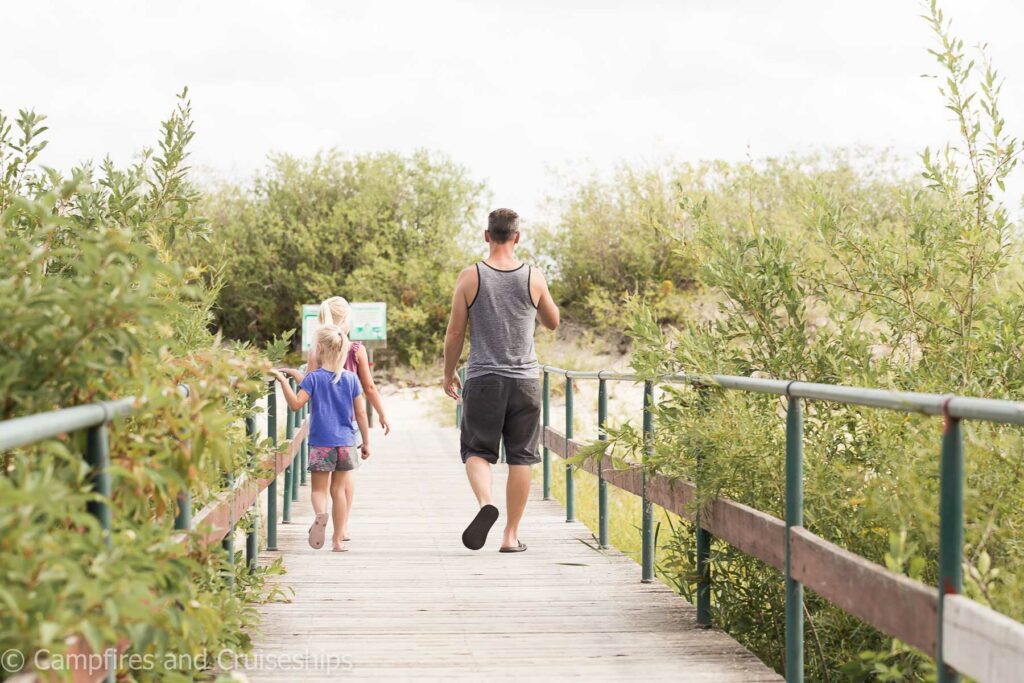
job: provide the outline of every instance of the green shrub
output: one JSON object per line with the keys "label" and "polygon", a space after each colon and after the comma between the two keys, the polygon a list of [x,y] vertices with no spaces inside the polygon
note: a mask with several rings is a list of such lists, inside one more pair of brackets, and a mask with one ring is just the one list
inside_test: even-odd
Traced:
{"label": "green shrub", "polygon": [[304,161],[284,154],[272,157],[269,167],[247,187],[228,185],[208,197],[205,209],[211,220],[210,242],[182,248],[186,259],[203,266],[220,285],[215,324],[230,338],[264,341],[298,327],[300,305],[337,295],[356,300],[385,301],[388,305],[389,346],[396,349],[402,361],[415,365],[439,355],[455,278],[470,257],[462,244],[479,208],[482,186],[468,178],[465,170],[441,156],[420,152],[407,156],[389,153],[359,155],[349,158],[331,150]]}
{"label": "green shrub", "polygon": [[600,328],[623,329],[623,296],[642,294],[651,304],[664,303],[659,308],[674,322],[680,297],[692,284],[695,268],[689,256],[675,249],[674,235],[686,230],[686,219],[677,202],[675,169],[654,169],[639,171],[621,165],[608,181],[595,177],[575,183],[558,201],[560,217],[557,225],[540,227],[531,245],[538,259],[550,268],[552,296],[571,316]]}
{"label": "green shrub", "polygon": [[[811,178],[791,190],[803,199],[800,220],[790,226],[760,207],[743,223],[733,211],[699,194],[684,198],[693,230],[677,235],[677,246],[702,264],[699,279],[720,303],[709,318],[666,330],[642,303],[633,307],[634,367],[646,375],[680,371],[766,376],[896,389],[1018,399],[1024,381],[1020,249],[1014,228],[994,194],[1017,161],[1017,141],[1006,135],[998,107],[999,80],[987,61],[970,62],[933,4],[931,22],[940,42],[935,54],[945,72],[942,94],[959,122],[961,145],[923,154],[924,182],[865,198]],[[942,423],[934,418],[820,402],[807,402],[805,429],[805,524],[811,531],[866,558],[935,585],[938,538],[938,461]],[[657,415],[656,452],[648,462],[662,472],[697,480],[702,500],[723,495],[780,517],[784,510],[784,403],[777,398],[738,392],[666,387]],[[1016,619],[1024,619],[1024,487],[1024,441],[1018,428],[978,423],[966,423],[965,588],[967,594]],[[809,681],[844,675],[858,680],[926,679],[935,673],[930,653],[917,653],[810,594],[808,604],[806,667]],[[717,542],[712,565],[716,621],[780,670],[784,660],[782,583],[778,572]],[[693,539],[688,529],[673,540],[676,561],[661,570],[692,591]],[[627,428],[615,436],[619,448],[637,449],[635,433]],[[754,187],[763,180],[757,172],[744,176]]]}
{"label": "green shrub", "polygon": [[914,184],[908,173],[890,161],[886,153],[874,154],[863,151],[842,150],[738,163],[721,162],[669,163],[640,170],[621,165],[609,179],[592,178],[578,183],[559,201],[560,215],[557,225],[542,228],[532,248],[552,272],[552,294],[572,318],[599,329],[625,330],[628,318],[625,303],[638,295],[661,325],[708,318],[709,291],[701,288],[702,251],[693,244],[701,234],[693,211],[699,208],[727,230],[751,234],[768,224],[772,232],[798,240],[805,230],[807,210],[823,195],[839,198],[863,216],[865,222],[876,221],[880,228],[899,207],[904,192]]}
{"label": "green shrub", "polygon": [[[135,415],[110,425],[113,526],[108,549],[96,520],[86,513],[86,503],[95,499],[82,456],[82,433],[2,454],[0,481],[0,650],[66,652],[68,636],[84,635],[94,651],[124,642],[132,653],[154,657],[155,670],[132,672],[132,677],[190,680],[194,672],[165,671],[166,655],[197,655],[248,646],[246,626],[255,617],[250,603],[262,579],[240,571],[234,588],[227,583],[228,568],[219,547],[206,551],[176,543],[172,527],[177,495],[188,486],[200,505],[223,487],[223,472],[249,468],[246,439],[238,423],[252,408],[244,395],[260,390],[267,363],[251,349],[226,347],[207,331],[211,293],[169,256],[174,243],[200,238],[205,224],[193,211],[197,195],[186,179],[187,145],[192,136],[189,106],[185,96],[164,127],[158,150],[124,171],[105,161],[98,173],[88,167],[74,169],[69,178],[38,166],[44,117],[22,111],[15,123],[0,113],[0,306],[6,314],[0,330],[0,420],[106,399],[138,396]],[[176,389],[183,383],[191,389],[187,397]]]}

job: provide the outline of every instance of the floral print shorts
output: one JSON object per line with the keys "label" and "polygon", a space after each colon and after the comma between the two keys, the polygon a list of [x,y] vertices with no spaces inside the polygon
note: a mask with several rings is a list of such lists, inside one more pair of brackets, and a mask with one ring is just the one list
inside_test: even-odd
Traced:
{"label": "floral print shorts", "polygon": [[308,471],[316,472],[350,471],[355,469],[353,448],[344,446],[340,447],[310,447],[308,459]]}

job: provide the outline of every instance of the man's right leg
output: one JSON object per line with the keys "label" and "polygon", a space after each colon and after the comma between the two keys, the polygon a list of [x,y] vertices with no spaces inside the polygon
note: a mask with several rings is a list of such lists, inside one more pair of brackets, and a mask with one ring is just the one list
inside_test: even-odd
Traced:
{"label": "man's right leg", "polygon": [[501,550],[508,552],[522,551],[526,546],[519,541],[519,526],[529,497],[531,481],[531,466],[539,461],[538,445],[541,439],[541,395],[539,382],[534,379],[512,379],[513,388],[510,398],[503,432],[509,473],[506,487],[507,515]]}
{"label": "man's right leg", "polygon": [[491,465],[485,458],[478,456],[469,456],[466,461],[465,466],[466,471],[471,487],[480,507],[492,504],[491,487]]}

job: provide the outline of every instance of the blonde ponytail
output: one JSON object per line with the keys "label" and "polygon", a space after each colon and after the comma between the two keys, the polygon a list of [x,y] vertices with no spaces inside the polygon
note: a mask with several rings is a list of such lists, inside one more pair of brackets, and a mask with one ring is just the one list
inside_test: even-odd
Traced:
{"label": "blonde ponytail", "polygon": [[323,301],[320,306],[319,311],[319,322],[325,326],[336,326],[342,329],[346,335],[350,329],[350,307],[349,303],[345,298],[338,296],[333,296]]}
{"label": "blonde ponytail", "polygon": [[340,380],[351,345],[346,333],[342,327],[335,325],[326,325],[317,332],[317,351],[320,367],[327,369],[328,366],[333,366],[334,372],[332,383],[337,384]]}

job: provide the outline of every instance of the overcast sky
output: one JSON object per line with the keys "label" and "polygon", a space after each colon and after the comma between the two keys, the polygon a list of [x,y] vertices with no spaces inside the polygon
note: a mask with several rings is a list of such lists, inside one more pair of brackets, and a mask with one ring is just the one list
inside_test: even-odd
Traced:
{"label": "overcast sky", "polygon": [[[350,152],[428,148],[445,151],[490,186],[493,204],[516,207],[529,218],[552,185],[552,167],[573,175],[605,170],[618,160],[697,159],[758,157],[850,145],[889,146],[908,156],[955,135],[932,81],[919,76],[937,69],[926,49],[934,43],[916,0],[648,1],[303,2],[296,1],[18,2],[2,1],[0,109],[33,108],[49,116],[51,146],[42,161],[61,168],[109,154],[120,163],[151,143],[182,85],[190,86],[197,132],[193,155],[196,167],[237,179],[262,166],[270,150],[306,155],[331,145]],[[1013,133],[1024,135],[1024,3],[1012,0],[946,0],[941,3],[967,45],[985,41],[1006,80],[1003,108]]]}

